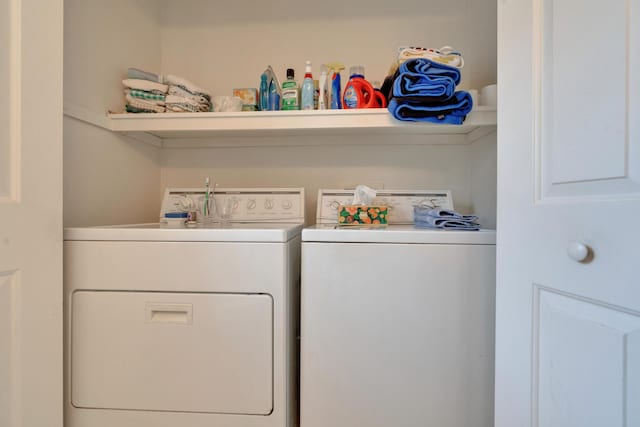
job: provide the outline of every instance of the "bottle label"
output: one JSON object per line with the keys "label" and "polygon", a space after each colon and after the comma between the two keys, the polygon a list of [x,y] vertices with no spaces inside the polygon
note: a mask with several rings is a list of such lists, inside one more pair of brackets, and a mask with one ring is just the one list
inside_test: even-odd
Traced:
{"label": "bottle label", "polygon": [[298,93],[297,89],[290,89],[288,90],[284,90],[282,94],[282,110],[299,110]]}
{"label": "bottle label", "polygon": [[357,93],[353,85],[348,85],[346,89],[344,94],[344,98],[345,108],[357,108],[358,98]]}

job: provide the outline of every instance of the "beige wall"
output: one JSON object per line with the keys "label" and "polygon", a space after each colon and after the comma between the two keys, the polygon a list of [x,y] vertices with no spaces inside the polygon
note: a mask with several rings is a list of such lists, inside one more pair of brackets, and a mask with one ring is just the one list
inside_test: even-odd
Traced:
{"label": "beige wall", "polygon": [[399,46],[419,46],[435,48],[448,45],[461,51],[466,59],[461,87],[478,88],[496,81],[496,32],[497,6],[495,0],[463,0],[435,1],[413,0],[386,1],[352,0],[347,2],[340,0],[327,0],[320,2],[289,0],[279,0],[263,3],[229,2],[221,6],[220,2],[205,0],[191,0],[183,1],[163,0],[162,31],[162,69],[164,73],[182,75],[218,95],[229,95],[234,87],[255,87],[259,84],[260,74],[271,64],[281,80],[285,78],[286,68],[294,68],[298,79],[303,78],[304,64],[307,59],[312,61],[317,79],[320,64],[335,61],[342,61],[348,69],[342,73],[343,85],[351,65],[364,65],[367,79],[383,81]]}
{"label": "beige wall", "polygon": [[[115,0],[111,1],[83,0],[65,0],[64,109],[82,110],[97,117],[103,116],[107,110],[122,111],[124,99],[121,81],[130,65],[146,69],[160,69],[160,32],[158,3],[153,0]],[[160,176],[159,149],[149,145],[133,142],[107,131],[66,116],[64,122],[64,226],[76,226],[154,221],[158,214],[160,199],[158,187]]]}
{"label": "beige wall", "polygon": [[[284,147],[221,148],[164,150],[162,154],[162,177],[161,186],[200,186],[208,175],[222,187],[244,186],[251,187],[275,186],[306,187],[307,223],[313,223],[317,192],[318,188],[341,188],[364,184],[378,188],[451,189],[457,209],[466,212],[471,211],[469,146],[465,145],[408,145],[420,137],[406,136],[386,145],[348,145],[350,138],[345,140],[344,145],[321,145],[331,138],[342,138],[334,136],[330,137],[308,137],[307,143],[316,142],[320,145]],[[378,142],[385,137],[368,136],[371,142]]]}

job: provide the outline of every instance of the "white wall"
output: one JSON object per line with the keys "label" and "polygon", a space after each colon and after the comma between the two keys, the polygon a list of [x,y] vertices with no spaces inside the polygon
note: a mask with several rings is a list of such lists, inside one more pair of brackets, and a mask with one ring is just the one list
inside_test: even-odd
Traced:
{"label": "white wall", "polygon": [[[123,111],[124,101],[121,79],[126,75],[127,67],[134,66],[146,69],[159,69],[161,53],[158,3],[153,0],[65,0],[64,106],[67,111],[74,110],[99,118],[108,110]],[[161,192],[157,190],[160,177],[159,150],[151,146],[128,141],[124,138],[72,118],[64,117],[64,226],[79,226],[156,220]],[[46,79],[46,69],[42,76]]]}
{"label": "white wall", "polygon": [[368,0],[327,0],[320,2],[292,0],[275,0],[268,2],[189,0],[179,1],[163,0],[162,72],[184,76],[216,95],[229,95],[234,87],[257,87],[260,75],[270,63],[280,78],[284,80],[286,68],[295,68],[298,79],[303,76],[305,60],[311,59],[317,79],[320,64],[335,61],[342,61],[348,67],[341,77],[346,81],[349,65],[364,65],[367,79],[382,81],[395,57],[397,48],[404,45],[438,48],[447,44],[461,51],[466,59],[461,87],[478,88],[496,81],[496,0],[404,0],[372,2]]}
{"label": "white wall", "polygon": [[484,228],[495,229],[496,225],[497,189],[497,153],[496,134],[495,132],[474,142],[469,148],[469,159],[471,180],[470,185],[471,203],[475,214],[479,216],[479,222]]}
{"label": "white wall", "polygon": [[[308,146],[187,149],[169,149],[162,152],[162,175],[161,186],[201,186],[208,175],[222,187],[298,187],[306,187],[307,223],[313,223],[318,188],[341,188],[364,184],[378,188],[452,189],[456,208],[464,212],[471,211],[469,152],[469,146],[463,145],[445,146],[407,145],[421,137],[408,136],[387,145],[348,145],[348,139],[336,136],[324,137],[307,137]],[[328,138],[343,140],[345,145],[326,145]],[[389,137],[367,136],[374,143]]]}

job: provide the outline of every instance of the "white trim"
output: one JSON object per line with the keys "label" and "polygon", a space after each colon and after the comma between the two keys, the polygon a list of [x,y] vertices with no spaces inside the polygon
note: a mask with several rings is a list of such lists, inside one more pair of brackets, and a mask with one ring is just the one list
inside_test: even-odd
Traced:
{"label": "white trim", "polygon": [[109,119],[106,114],[99,114],[83,107],[65,102],[63,108],[63,113],[64,115],[106,130],[112,131],[111,121]]}
{"label": "white trim", "polygon": [[533,179],[534,189],[534,204],[540,203],[544,199],[543,194],[544,181],[543,172],[543,150],[542,145],[543,105],[542,101],[543,95],[542,91],[544,66],[543,62],[544,24],[544,0],[533,0],[532,23],[532,53],[532,102],[533,112],[532,123],[533,151],[532,156],[534,163],[534,175]]}
{"label": "white trim", "polygon": [[22,55],[21,51],[22,47],[21,33],[22,29],[22,15],[21,0],[10,0],[9,49],[9,91],[8,95],[9,111],[9,145],[10,149],[9,156],[9,178],[10,184],[8,196],[0,196],[0,203],[19,203],[21,199],[21,149],[22,105],[21,100],[22,92],[21,88],[22,82],[21,76],[22,74]]}

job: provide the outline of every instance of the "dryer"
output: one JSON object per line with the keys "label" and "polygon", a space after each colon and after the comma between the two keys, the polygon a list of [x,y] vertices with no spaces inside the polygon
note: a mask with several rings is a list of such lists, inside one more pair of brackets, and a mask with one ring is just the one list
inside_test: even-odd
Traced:
{"label": "dryer", "polygon": [[[194,228],[168,228],[161,224],[150,224],[66,229],[64,246],[65,348],[65,426],[70,427],[156,427],[160,426],[207,427],[219,426],[292,427],[297,425],[297,342],[299,311],[300,234],[304,220],[304,189],[220,189],[215,192],[214,200],[232,199],[234,208],[229,224],[201,224]],[[181,198],[203,199],[205,189],[167,189],[160,217]]]}
{"label": "dryer", "polygon": [[301,426],[306,427],[389,427],[439,426],[444,427],[489,427],[493,425],[495,256],[495,231],[446,231],[417,228],[413,225],[413,206],[423,203],[453,209],[451,191],[380,190],[375,203],[389,206],[389,225],[385,227],[357,226],[337,226],[338,205],[351,204],[353,190],[319,190],[317,224],[302,231],[301,365]]}

